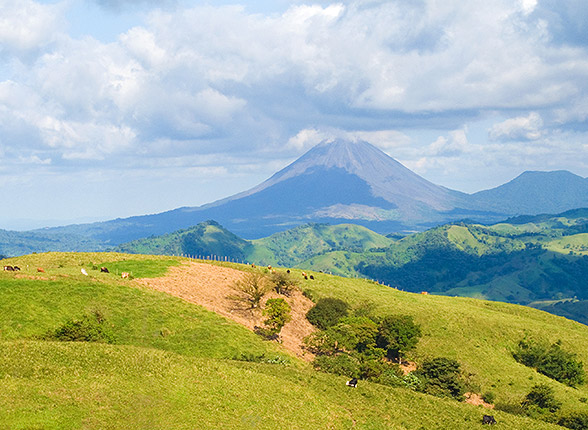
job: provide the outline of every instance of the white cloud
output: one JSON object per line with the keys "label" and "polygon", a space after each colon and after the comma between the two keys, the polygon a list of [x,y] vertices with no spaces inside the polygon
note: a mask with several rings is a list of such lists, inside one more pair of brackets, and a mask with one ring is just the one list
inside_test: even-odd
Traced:
{"label": "white cloud", "polygon": [[509,119],[494,125],[492,127],[489,131],[489,137],[493,140],[536,140],[542,137],[543,133],[542,129],[543,125],[543,121],[540,115],[535,112],[531,112],[528,116],[522,117],[522,116]]}
{"label": "white cloud", "polygon": [[62,4],[40,4],[32,0],[20,0],[16,1],[6,0],[0,0],[0,52],[6,51],[16,53],[39,49],[54,41],[64,25]]}

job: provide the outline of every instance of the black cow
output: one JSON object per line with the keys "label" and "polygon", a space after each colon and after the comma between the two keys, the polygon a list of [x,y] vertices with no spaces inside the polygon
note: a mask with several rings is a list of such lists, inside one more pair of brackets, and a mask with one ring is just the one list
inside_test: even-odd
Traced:
{"label": "black cow", "polygon": [[100,270],[101,273],[109,273],[109,270],[105,267],[101,267]]}
{"label": "black cow", "polygon": [[13,266],[14,271],[20,271],[21,270],[20,267],[16,266]]}
{"label": "black cow", "polygon": [[497,423],[497,422],[493,416],[487,415],[483,415],[482,425],[483,424],[493,425]]}
{"label": "black cow", "polygon": [[314,277],[315,276],[311,275],[309,276],[311,280],[314,280]]}
{"label": "black cow", "polygon": [[358,381],[358,379],[357,378],[353,378],[347,382],[346,385],[351,387],[356,388]]}

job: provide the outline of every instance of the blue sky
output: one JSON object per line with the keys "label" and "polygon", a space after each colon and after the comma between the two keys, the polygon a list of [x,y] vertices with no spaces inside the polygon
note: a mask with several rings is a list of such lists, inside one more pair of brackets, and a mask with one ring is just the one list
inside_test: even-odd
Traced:
{"label": "blue sky", "polygon": [[567,170],[588,177],[588,7],[584,0],[453,0],[262,1],[128,0],[0,0],[0,186],[5,196],[0,214],[0,228],[25,228],[66,222],[109,219],[204,204],[253,187],[321,141],[338,137],[367,140],[430,181],[468,193],[501,185],[527,170]]}

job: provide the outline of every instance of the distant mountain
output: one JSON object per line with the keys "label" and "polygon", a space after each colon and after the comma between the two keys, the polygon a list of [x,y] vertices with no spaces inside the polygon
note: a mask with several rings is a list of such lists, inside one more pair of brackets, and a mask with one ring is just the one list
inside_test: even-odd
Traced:
{"label": "distant mountain", "polygon": [[526,172],[510,182],[499,187],[469,195],[438,186],[424,179],[369,143],[339,140],[331,142],[323,142],[261,184],[245,192],[199,207],[185,207],[161,213],[93,223],[38,230],[45,234],[82,236],[103,246],[112,246],[147,237],[166,234],[191,227],[207,220],[214,220],[244,239],[256,239],[308,223],[334,224],[351,223],[364,226],[383,235],[392,232],[411,233],[452,221],[468,219],[478,222],[491,223],[515,215],[559,212],[588,205],[588,180],[567,172]]}
{"label": "distant mountain", "polygon": [[472,194],[470,198],[470,206],[485,210],[518,215],[523,214],[557,213],[576,208],[588,207],[588,178],[583,178],[567,171],[555,171],[549,172],[527,171],[511,181],[498,187]]}

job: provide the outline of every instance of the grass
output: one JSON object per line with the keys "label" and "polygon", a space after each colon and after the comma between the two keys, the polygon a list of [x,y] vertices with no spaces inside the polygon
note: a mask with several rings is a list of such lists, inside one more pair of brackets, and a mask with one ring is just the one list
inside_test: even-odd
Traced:
{"label": "grass", "polygon": [[[188,357],[158,350],[113,345],[35,342],[0,343],[0,423],[0,429],[195,429],[283,429],[430,429],[441,428],[462,429],[483,428],[481,422],[482,411],[477,407],[423,395],[402,389],[393,389],[363,382],[356,390],[346,387],[343,378],[317,373],[310,370],[263,364],[243,363]],[[510,429],[548,429],[557,427],[502,413],[494,413],[501,425]]]}
{"label": "grass", "polygon": [[[462,429],[481,428],[481,417],[487,410],[457,402],[364,382],[355,390],[344,386],[345,378],[318,373],[285,352],[278,344],[265,342],[246,329],[200,307],[165,294],[139,287],[137,283],[92,269],[104,265],[122,270],[131,267],[138,273],[156,276],[182,260],[141,255],[99,254],[38,254],[11,259],[8,263],[22,266],[22,273],[0,273],[0,429],[217,429],[329,428],[334,429]],[[493,391],[501,402],[519,402],[533,384],[546,383],[553,387],[566,412],[586,407],[579,399],[588,396],[587,385],[573,389],[553,381],[515,362],[509,352],[525,334],[552,342],[561,339],[564,348],[578,353],[581,360],[588,363],[588,327],[526,307],[470,299],[406,293],[360,279],[346,279],[314,272],[315,281],[301,281],[302,288],[316,297],[338,297],[356,306],[367,301],[373,303],[378,314],[398,313],[409,314],[423,327],[423,337],[411,358],[420,362],[429,357],[444,356],[457,359],[470,375],[470,383],[482,392]],[[99,308],[113,327],[117,344],[59,343],[34,340],[69,319]],[[501,425],[510,429],[560,428],[525,418],[492,411]],[[285,358],[291,365],[267,364],[231,360],[241,355]],[[244,270],[255,270],[233,263],[212,263]],[[90,276],[81,275],[80,268],[87,268]],[[44,267],[46,273],[36,273],[36,267]],[[291,272],[301,278],[299,269]]]}

